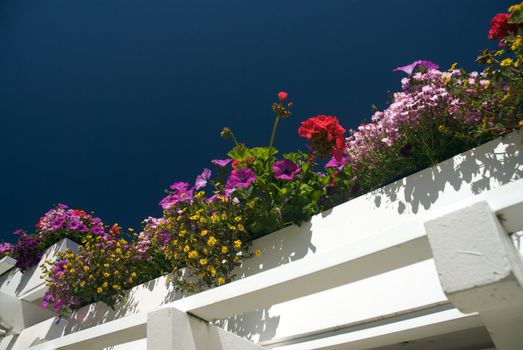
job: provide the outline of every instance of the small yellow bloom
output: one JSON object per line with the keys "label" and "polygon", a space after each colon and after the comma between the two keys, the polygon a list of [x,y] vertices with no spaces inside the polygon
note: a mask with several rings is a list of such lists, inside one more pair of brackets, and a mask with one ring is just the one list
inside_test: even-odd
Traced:
{"label": "small yellow bloom", "polygon": [[210,236],[208,240],[207,239],[207,244],[211,247],[215,245],[217,243],[217,239],[213,236]]}
{"label": "small yellow bloom", "polygon": [[452,64],[448,71],[451,72],[455,70],[458,64],[457,62],[456,62]]}
{"label": "small yellow bloom", "polygon": [[85,272],[89,271],[90,270],[89,266],[85,265],[84,264],[83,268]]}
{"label": "small yellow bloom", "polygon": [[215,277],[216,273],[216,269],[212,267],[211,267],[209,271],[212,277]]}
{"label": "small yellow bloom", "polygon": [[104,271],[103,276],[106,278],[110,277],[110,273],[106,272],[105,273]]}
{"label": "small yellow bloom", "polygon": [[190,247],[187,245],[185,245],[184,249],[183,249],[185,253],[189,252],[190,251]]}
{"label": "small yellow bloom", "polygon": [[119,248],[118,248],[114,251],[118,254],[121,254],[122,252],[123,251]]}
{"label": "small yellow bloom", "polygon": [[516,50],[521,46],[522,40],[522,36],[520,35],[518,35],[514,40],[511,46],[511,50],[515,51]]}
{"label": "small yellow bloom", "polygon": [[216,223],[219,222],[219,218],[216,214],[212,214],[211,217],[211,219],[212,223]]}
{"label": "small yellow bloom", "polygon": [[190,220],[196,221],[200,219],[200,216],[198,214],[194,214],[196,215],[190,216]]}
{"label": "small yellow bloom", "polygon": [[225,279],[223,277],[219,277],[218,280],[217,279],[219,285],[221,285],[225,283]]}
{"label": "small yellow bloom", "polygon": [[236,249],[240,249],[242,244],[241,240],[235,240],[234,242],[234,246]]}
{"label": "small yellow bloom", "polygon": [[202,237],[206,236],[208,234],[208,230],[202,230],[200,234]]}
{"label": "small yellow bloom", "polygon": [[75,271],[74,267],[73,269],[72,267],[69,271],[70,273],[74,273]]}
{"label": "small yellow bloom", "polygon": [[188,230],[182,229],[184,230],[180,230],[179,235],[179,237],[184,237],[186,235],[187,231]]}
{"label": "small yellow bloom", "polygon": [[255,202],[253,201],[249,201],[247,204],[248,207],[251,208],[251,209],[255,207]]}
{"label": "small yellow bloom", "polygon": [[235,222],[240,222],[242,220],[241,216],[236,216],[234,219]]}
{"label": "small yellow bloom", "polygon": [[508,10],[510,12],[518,11],[523,10],[523,3],[519,3],[521,4],[516,4],[509,7]]}
{"label": "small yellow bloom", "polygon": [[500,65],[503,67],[511,66],[513,62],[514,61],[510,58],[507,58],[505,59],[500,62]]}
{"label": "small yellow bloom", "polygon": [[222,254],[226,254],[228,250],[228,247],[226,246],[222,246],[221,249]]}
{"label": "small yellow bloom", "polygon": [[199,257],[198,256],[198,252],[194,250],[193,250],[188,253],[188,257],[192,259],[195,258]]}
{"label": "small yellow bloom", "polygon": [[438,131],[441,133],[444,133],[446,129],[445,125],[444,124],[440,124],[438,127]]}
{"label": "small yellow bloom", "polygon": [[261,250],[257,249],[255,252],[255,255],[258,257],[260,257],[262,254]]}
{"label": "small yellow bloom", "polygon": [[224,220],[228,219],[227,218],[227,214],[226,213],[222,213],[221,215],[221,219]]}
{"label": "small yellow bloom", "polygon": [[245,229],[244,225],[242,224],[238,224],[237,227],[239,231],[243,232]]}
{"label": "small yellow bloom", "polygon": [[108,286],[108,282],[104,282],[102,286],[102,287],[107,288]]}
{"label": "small yellow bloom", "polygon": [[503,55],[504,51],[504,50],[501,49],[501,50],[496,51],[494,55],[495,56],[499,56]]}
{"label": "small yellow bloom", "polygon": [[194,196],[194,198],[198,199],[203,197],[205,194],[205,192],[204,191],[201,191],[197,192]]}
{"label": "small yellow bloom", "polygon": [[108,268],[110,265],[107,263],[106,262],[103,266],[106,268]]}
{"label": "small yellow bloom", "polygon": [[81,282],[80,280],[80,287],[84,287],[86,283],[83,279]]}
{"label": "small yellow bloom", "polygon": [[136,278],[137,276],[138,275],[134,272],[132,272],[131,275],[132,278]]}
{"label": "small yellow bloom", "polygon": [[121,287],[117,284],[116,284],[112,286],[113,289],[117,291],[121,290]]}
{"label": "small yellow bloom", "polygon": [[199,263],[203,266],[207,265],[208,262],[207,259],[203,258],[199,260]]}
{"label": "small yellow bloom", "polygon": [[97,293],[99,293],[99,294],[103,292],[103,289],[100,287],[97,288]]}

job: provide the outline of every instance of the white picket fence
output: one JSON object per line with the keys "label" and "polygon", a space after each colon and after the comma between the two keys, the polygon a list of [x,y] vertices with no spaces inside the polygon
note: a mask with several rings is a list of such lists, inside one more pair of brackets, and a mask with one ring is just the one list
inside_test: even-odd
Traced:
{"label": "white picket fence", "polygon": [[162,278],[129,291],[130,303],[118,306],[114,312],[100,304],[87,306],[67,319],[50,318],[42,322],[29,324],[17,334],[8,335],[0,344],[0,349],[175,349],[193,350],[260,349],[296,350],[301,349],[494,349],[523,349],[523,264],[521,255],[508,233],[523,231],[523,158],[521,133],[514,133],[510,138],[490,143],[362,197],[358,198],[317,216],[302,228],[288,228],[255,241],[253,245],[263,251],[263,258],[250,260],[238,272],[244,277],[226,285],[183,298],[176,296]]}

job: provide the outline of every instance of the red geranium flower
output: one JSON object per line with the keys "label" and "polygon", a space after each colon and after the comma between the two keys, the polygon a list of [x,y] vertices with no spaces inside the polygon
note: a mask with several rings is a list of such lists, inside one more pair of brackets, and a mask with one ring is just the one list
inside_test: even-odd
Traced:
{"label": "red geranium flower", "polygon": [[282,91],[278,93],[278,96],[279,100],[283,102],[283,101],[287,99],[288,95],[288,93],[284,91]]}
{"label": "red geranium flower", "polygon": [[323,115],[318,115],[318,116],[310,118],[302,123],[298,131],[299,135],[306,138],[309,142],[313,151],[316,151],[322,157],[333,155],[338,161],[341,160],[346,146],[345,138],[344,136],[345,130],[339,123],[336,117]]}
{"label": "red geranium flower", "polygon": [[508,22],[510,15],[505,13],[500,13],[493,17],[490,22],[491,26],[488,35],[488,40],[497,39],[502,39],[506,37],[510,32],[515,32],[517,28],[517,25],[509,23]]}

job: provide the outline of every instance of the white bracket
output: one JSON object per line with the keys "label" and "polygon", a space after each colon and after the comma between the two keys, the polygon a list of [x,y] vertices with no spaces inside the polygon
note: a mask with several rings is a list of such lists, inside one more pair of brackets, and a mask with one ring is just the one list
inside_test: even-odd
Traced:
{"label": "white bracket", "polygon": [[473,205],[450,213],[425,223],[426,230],[441,284],[446,295],[451,303],[462,312],[469,313],[478,312],[489,332],[498,350],[520,350],[523,343],[523,333],[520,328],[523,323],[523,265],[522,258],[496,216],[486,202],[479,202]]}

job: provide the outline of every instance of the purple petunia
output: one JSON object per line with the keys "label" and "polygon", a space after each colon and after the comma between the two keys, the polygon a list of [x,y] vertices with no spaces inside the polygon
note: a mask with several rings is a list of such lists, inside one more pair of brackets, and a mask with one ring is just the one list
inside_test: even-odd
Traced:
{"label": "purple petunia", "polygon": [[206,186],[211,176],[211,170],[205,168],[200,175],[197,176],[195,182],[195,189],[198,190]]}
{"label": "purple petunia", "polygon": [[226,189],[233,189],[241,187],[243,188],[247,188],[257,179],[255,172],[249,168],[239,168],[241,169],[236,169],[232,171],[226,183]]}
{"label": "purple petunia", "polygon": [[437,70],[440,66],[428,60],[417,60],[408,65],[395,68],[393,71],[402,71],[408,74],[408,75],[412,75],[413,72],[417,66],[419,66],[423,67],[428,71],[433,70]]}
{"label": "purple petunia", "polygon": [[220,167],[224,167],[229,164],[232,160],[229,158],[227,159],[222,159],[224,160],[216,159],[211,161],[211,163],[215,165]]}
{"label": "purple petunia", "polygon": [[189,189],[189,184],[185,182],[177,182],[169,187],[174,191],[168,195],[159,202],[160,206],[165,210],[170,208],[171,206],[180,201],[184,201],[189,200],[190,202],[193,198],[193,194],[194,188]]}
{"label": "purple petunia", "polygon": [[301,171],[300,167],[292,161],[288,159],[283,159],[283,160],[276,162],[272,165],[272,169],[274,173],[274,177],[277,179],[288,180],[293,180],[296,175]]}
{"label": "purple petunia", "polygon": [[343,157],[338,161],[333,156],[325,166],[325,168],[336,168],[340,171],[343,170],[343,169],[347,163],[348,163],[349,159],[348,157]]}

